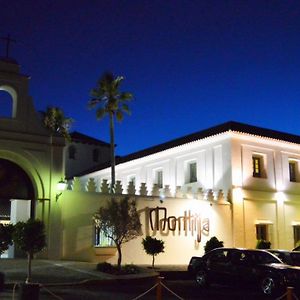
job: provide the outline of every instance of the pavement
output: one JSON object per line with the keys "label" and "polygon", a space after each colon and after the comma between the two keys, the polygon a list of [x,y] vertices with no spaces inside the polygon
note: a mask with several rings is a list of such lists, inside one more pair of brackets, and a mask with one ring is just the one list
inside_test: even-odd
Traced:
{"label": "pavement", "polygon": [[[96,270],[96,263],[72,261],[61,261],[34,259],[32,262],[32,281],[40,284],[47,289],[51,287],[60,287],[84,286],[102,284],[113,284],[116,282],[127,282],[125,281],[137,282],[151,279],[154,280],[158,276],[166,277],[167,276],[175,277],[186,276],[187,266],[177,265],[179,266],[162,265],[156,266],[154,270],[148,266],[139,266],[141,272],[137,274],[123,275],[113,275],[101,272]],[[5,288],[4,292],[0,293],[0,299],[16,299],[12,296],[12,292],[18,283],[24,282],[27,276],[27,259],[0,259],[0,272],[5,273]]]}

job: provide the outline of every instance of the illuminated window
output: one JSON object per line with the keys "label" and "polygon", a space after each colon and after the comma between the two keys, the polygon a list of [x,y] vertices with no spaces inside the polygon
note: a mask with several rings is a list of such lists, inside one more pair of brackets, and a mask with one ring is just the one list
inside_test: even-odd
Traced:
{"label": "illuminated window", "polygon": [[298,244],[300,241],[300,225],[297,225],[293,226],[293,228],[294,242],[294,246],[298,245]]}
{"label": "illuminated window", "polygon": [[256,226],[256,236],[257,240],[267,240],[267,225],[263,224],[259,224],[257,225]]}
{"label": "illuminated window", "polygon": [[163,186],[163,171],[161,170],[157,170],[155,173],[155,182],[158,186],[160,188],[164,187]]}
{"label": "illuminated window", "polygon": [[253,171],[253,177],[265,177],[263,173],[263,157],[258,155],[254,155],[253,157],[252,155]]}
{"label": "illuminated window", "polygon": [[68,155],[69,159],[75,159],[76,151],[76,150],[75,146],[71,145],[70,147],[69,145],[68,151]]}
{"label": "illuminated window", "polygon": [[297,173],[298,165],[297,161],[291,160],[289,160],[289,177],[291,182],[297,182]]}
{"label": "illuminated window", "polygon": [[115,246],[115,245],[112,239],[108,237],[103,233],[98,226],[95,226],[95,241],[94,245],[98,247],[111,247]]}
{"label": "illuminated window", "polygon": [[188,164],[188,182],[193,183],[193,182],[197,182],[197,163],[195,162],[193,162]]}
{"label": "illuminated window", "polygon": [[93,162],[99,162],[99,160],[100,154],[99,149],[94,149],[93,152]]}
{"label": "illuminated window", "polygon": [[270,224],[256,224],[256,238],[257,240],[261,240],[270,241],[270,232],[269,234],[270,228]]}

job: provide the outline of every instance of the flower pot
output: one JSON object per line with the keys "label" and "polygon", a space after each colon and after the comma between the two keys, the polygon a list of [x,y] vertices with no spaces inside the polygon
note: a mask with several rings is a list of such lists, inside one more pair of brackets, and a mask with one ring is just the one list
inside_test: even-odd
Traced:
{"label": "flower pot", "polygon": [[39,292],[40,288],[39,284],[35,283],[23,283],[19,285],[18,294],[18,300],[39,300]]}
{"label": "flower pot", "polygon": [[0,273],[0,291],[3,291],[4,289],[5,278],[5,274],[1,272]]}

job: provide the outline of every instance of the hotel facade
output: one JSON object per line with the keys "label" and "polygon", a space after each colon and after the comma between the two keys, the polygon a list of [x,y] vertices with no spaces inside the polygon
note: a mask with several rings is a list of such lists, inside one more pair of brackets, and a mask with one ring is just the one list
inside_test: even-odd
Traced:
{"label": "hotel facade", "polygon": [[[156,257],[156,264],[187,264],[192,255],[203,255],[205,242],[213,236],[223,241],[225,246],[254,248],[258,239],[270,240],[273,248],[292,249],[300,238],[300,137],[285,133],[234,122],[229,122],[122,157],[117,159],[115,194],[117,198],[127,196],[136,201],[142,224],[142,235],[123,245],[123,263],[150,264],[150,258],[142,248],[142,238],[149,235],[165,241],[165,252]],[[29,78],[19,73],[19,67],[15,61],[0,59],[0,91],[5,91],[11,98],[12,108],[11,117],[0,118],[0,174],[7,174],[0,178],[1,194],[1,222],[14,222],[32,217],[41,219],[46,223],[48,242],[44,257],[56,259],[117,262],[116,247],[97,230],[93,221],[93,214],[109,201],[110,167],[105,161],[108,156],[107,144],[76,133],[76,141],[68,145],[60,136],[51,136],[42,126],[28,93]],[[74,174],[70,171],[71,165],[76,166],[76,175],[68,179],[68,189],[62,192],[56,190],[56,183],[67,174]],[[83,162],[89,155],[91,159],[86,166],[80,160],[77,149],[82,152]],[[99,154],[103,150],[103,161],[99,160]],[[13,249],[8,255],[13,256]]]}

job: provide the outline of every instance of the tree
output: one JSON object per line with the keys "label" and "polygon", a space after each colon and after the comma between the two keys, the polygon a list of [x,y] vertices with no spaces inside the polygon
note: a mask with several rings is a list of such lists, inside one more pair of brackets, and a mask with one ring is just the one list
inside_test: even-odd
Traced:
{"label": "tree", "polygon": [[260,240],[257,240],[256,249],[270,249],[271,247],[271,243],[272,242],[261,239],[258,239]]}
{"label": "tree", "polygon": [[115,76],[109,72],[103,74],[101,78],[99,79],[95,88],[91,90],[91,99],[88,103],[89,108],[93,108],[97,107],[96,112],[96,116],[98,120],[102,119],[107,115],[109,116],[110,138],[111,174],[111,185],[110,190],[112,194],[114,192],[115,180],[115,138],[114,134],[115,130],[114,128],[115,126],[114,121],[115,119],[120,122],[124,119],[124,112],[130,115],[130,111],[127,102],[132,100],[133,96],[130,92],[120,92],[120,86],[125,77],[121,76]]}
{"label": "tree", "polygon": [[0,255],[1,255],[8,249],[11,244],[12,246],[12,236],[14,228],[15,227],[11,224],[4,224],[0,223]]}
{"label": "tree", "polygon": [[205,246],[204,247],[205,253],[206,253],[216,248],[223,247],[224,247],[224,245],[223,241],[219,241],[215,236],[213,237],[209,240],[207,241]]}
{"label": "tree", "polygon": [[50,131],[51,135],[51,137],[56,133],[60,134],[61,135],[66,139],[69,141],[70,139],[69,131],[72,123],[73,123],[73,119],[65,117],[64,113],[60,108],[56,107],[52,107],[48,106],[45,112],[41,112],[44,126]]}
{"label": "tree", "polygon": [[13,233],[13,240],[16,246],[27,254],[28,264],[28,269],[26,283],[29,283],[31,280],[31,262],[34,254],[44,249],[46,245],[46,239],[44,223],[39,220],[30,219],[26,222],[19,222],[15,225],[15,229]]}
{"label": "tree", "polygon": [[125,197],[119,201],[113,198],[109,201],[106,207],[101,207],[98,212],[94,216],[95,224],[99,231],[106,236],[112,240],[116,246],[118,253],[118,261],[117,265],[119,272],[121,268],[122,254],[121,248],[122,244],[136,238],[137,236],[141,235],[141,224],[139,215],[137,211],[135,201],[130,201],[129,197]]}
{"label": "tree", "polygon": [[152,268],[154,268],[154,266],[155,256],[163,252],[164,252],[164,241],[153,238],[150,236],[146,236],[146,238],[142,240],[142,244],[144,248],[144,249],[148,255],[152,255]]}

